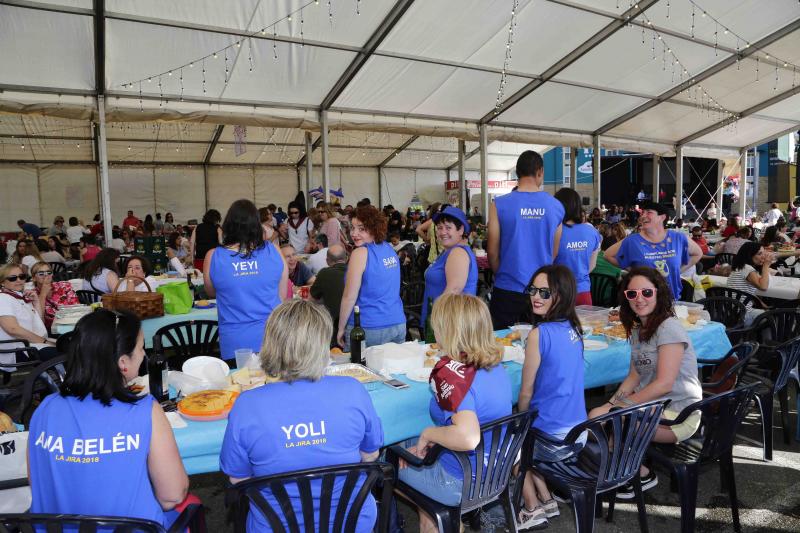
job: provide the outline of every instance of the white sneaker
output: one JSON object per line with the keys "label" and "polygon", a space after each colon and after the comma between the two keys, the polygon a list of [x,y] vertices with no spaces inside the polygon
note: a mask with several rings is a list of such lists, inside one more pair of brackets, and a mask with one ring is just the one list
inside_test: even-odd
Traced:
{"label": "white sneaker", "polygon": [[560,515],[560,512],[558,507],[558,503],[553,497],[549,500],[541,503],[541,506],[545,512],[546,516],[548,519],[556,517]]}
{"label": "white sneaker", "polygon": [[520,531],[531,529],[545,529],[549,525],[545,511],[541,506],[537,506],[534,510],[530,511],[523,508],[519,513],[517,520],[517,526]]}

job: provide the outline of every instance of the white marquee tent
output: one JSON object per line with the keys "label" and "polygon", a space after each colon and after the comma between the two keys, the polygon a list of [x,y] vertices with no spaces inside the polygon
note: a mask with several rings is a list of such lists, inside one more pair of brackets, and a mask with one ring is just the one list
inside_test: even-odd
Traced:
{"label": "white marquee tent", "polygon": [[[86,215],[98,210],[99,190],[109,190],[115,219],[128,207],[144,212],[173,210],[194,218],[207,206],[221,207],[240,196],[282,204],[309,185],[355,190],[351,198],[410,195],[412,179],[439,191],[449,172],[479,170],[482,179],[506,176],[521,148],[528,146],[602,147],[668,155],[737,159],[744,149],[800,128],[800,2],[791,0],[268,0],[0,0],[0,226],[21,216],[47,223],[53,214],[75,209]],[[234,128],[247,125],[247,152],[237,156]],[[109,161],[108,181],[96,177]]]}

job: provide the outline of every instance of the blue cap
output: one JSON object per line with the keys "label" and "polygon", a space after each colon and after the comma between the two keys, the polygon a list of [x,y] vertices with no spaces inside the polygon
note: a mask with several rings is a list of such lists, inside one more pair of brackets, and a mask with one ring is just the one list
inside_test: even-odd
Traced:
{"label": "blue cap", "polygon": [[464,227],[464,236],[468,235],[470,232],[470,225],[464,212],[460,209],[454,206],[448,206],[443,210],[433,215],[432,219],[434,223],[437,223],[442,216],[446,215],[460,221]]}

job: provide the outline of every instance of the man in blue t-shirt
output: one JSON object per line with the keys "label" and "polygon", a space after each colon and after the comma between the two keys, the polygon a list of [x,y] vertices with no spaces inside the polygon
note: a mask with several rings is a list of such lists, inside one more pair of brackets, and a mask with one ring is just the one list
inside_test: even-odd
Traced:
{"label": "man in blue t-shirt", "polygon": [[521,320],[529,307],[529,298],[525,291],[534,272],[542,266],[552,264],[558,252],[564,208],[561,203],[542,190],[544,178],[542,156],[536,152],[528,150],[519,155],[516,167],[518,186],[511,193],[497,197],[490,207],[488,231],[488,256],[490,265],[495,274],[495,279],[490,306],[494,329],[505,328]]}
{"label": "man in blue t-shirt", "polygon": [[43,235],[42,231],[39,227],[32,223],[28,223],[24,220],[21,219],[17,221],[17,225],[27,234],[36,239]]}

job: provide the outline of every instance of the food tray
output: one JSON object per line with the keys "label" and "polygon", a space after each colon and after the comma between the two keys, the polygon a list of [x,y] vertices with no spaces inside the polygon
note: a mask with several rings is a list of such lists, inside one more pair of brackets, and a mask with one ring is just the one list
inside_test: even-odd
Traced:
{"label": "food tray", "polygon": [[365,366],[354,363],[347,363],[328,367],[326,370],[326,375],[333,376],[347,376],[355,378],[369,390],[376,388],[380,383],[384,381],[383,377]]}

